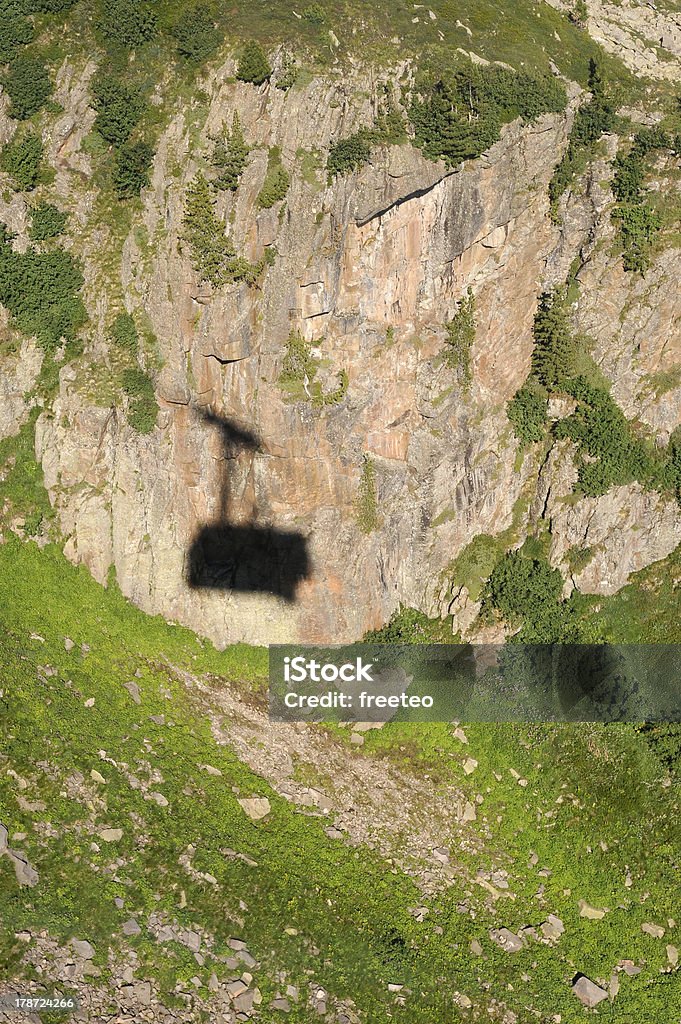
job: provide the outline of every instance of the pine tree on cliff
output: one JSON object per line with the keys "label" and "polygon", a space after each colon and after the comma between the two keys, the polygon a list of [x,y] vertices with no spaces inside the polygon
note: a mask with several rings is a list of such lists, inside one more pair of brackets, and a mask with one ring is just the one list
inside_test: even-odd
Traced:
{"label": "pine tree on cliff", "polygon": [[249,41],[245,45],[242,51],[237,70],[237,78],[242,81],[254,84],[260,85],[270,77],[272,70],[265,54],[257,42]]}
{"label": "pine tree on cliff", "polygon": [[238,113],[234,112],[231,132],[226,130],[222,136],[216,139],[211,162],[218,172],[218,176],[214,180],[215,188],[236,191],[249,154],[249,148],[245,142]]}

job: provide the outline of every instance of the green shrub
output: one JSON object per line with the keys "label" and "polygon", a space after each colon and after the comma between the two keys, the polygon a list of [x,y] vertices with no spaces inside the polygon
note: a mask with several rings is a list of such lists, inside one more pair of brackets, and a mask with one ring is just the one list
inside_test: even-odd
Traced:
{"label": "green shrub", "polygon": [[286,348],[281,370],[277,382],[293,401],[310,402],[316,409],[340,403],[348,392],[349,380],[347,372],[343,369],[338,373],[337,387],[325,392],[321,383],[316,378],[321,363],[311,354],[311,343],[306,342],[298,330],[291,330],[286,342]]}
{"label": "green shrub", "polygon": [[367,129],[359,131],[348,138],[342,139],[331,145],[327,162],[327,168],[330,176],[343,175],[360,168],[369,161],[371,150],[371,138],[370,133]]}
{"label": "green shrub", "polygon": [[294,85],[298,76],[298,67],[294,57],[288,53],[284,53],[281,59],[281,68],[275,83],[276,87],[282,91],[286,91]]}
{"label": "green shrub", "polygon": [[57,347],[62,338],[69,340],[75,338],[77,332],[87,319],[84,306],[78,294],[83,284],[83,276],[71,255],[58,248],[44,254],[30,247],[25,253],[14,252],[11,237],[3,223],[0,227],[0,303],[10,311],[13,326],[29,337],[34,336],[45,350],[50,351]]}
{"label": "green shrub", "polygon": [[107,39],[128,49],[136,49],[155,37],[158,27],[158,19],[151,6],[143,0],[102,0],[102,13],[97,25]]}
{"label": "green shrub", "polygon": [[105,71],[95,76],[92,83],[93,106],[97,113],[94,126],[104,139],[116,146],[120,146],[128,140],[134,128],[138,123],[146,105],[139,91],[128,86],[116,76]]}
{"label": "green shrub", "polygon": [[561,599],[563,583],[559,570],[551,568],[546,562],[525,556],[517,550],[506,554],[495,566],[488,580],[486,597],[501,614],[506,621],[512,624],[517,623],[526,617],[542,616],[550,606],[555,608]]}
{"label": "green shrub", "polygon": [[13,138],[3,149],[0,158],[2,169],[11,175],[14,179],[18,189],[27,190],[33,189],[40,180],[43,151],[42,141],[40,135],[32,129],[23,133],[17,132]]}
{"label": "green shrub", "polygon": [[11,61],[8,72],[2,78],[2,85],[11,102],[9,113],[14,119],[27,120],[40,109],[52,92],[52,87],[46,67],[38,57],[25,54],[20,54]]}
{"label": "green shrub", "polygon": [[646,202],[620,204],[613,212],[613,217],[617,222],[623,249],[623,264],[626,271],[644,273],[651,264],[651,252],[655,238],[660,229],[662,222],[661,216]]}
{"label": "green shrub", "polygon": [[341,369],[338,374],[338,382],[335,388],[327,392],[321,392],[320,397],[313,397],[313,404],[327,406],[337,404],[341,402],[347,393],[349,385],[349,379],[346,369]]}
{"label": "green shrub", "polygon": [[197,65],[202,63],[214,55],[218,49],[221,41],[221,35],[216,26],[208,8],[202,5],[198,5],[184,11],[172,30],[180,55],[192,63]]}
{"label": "green shrub", "polygon": [[31,226],[29,230],[29,237],[34,241],[40,242],[56,237],[62,233],[69,215],[49,203],[43,202],[33,209],[31,216]]}
{"label": "green shrub", "polygon": [[49,13],[58,14],[68,12],[79,0],[27,0],[27,13]]}
{"label": "green shrub", "polygon": [[0,9],[0,63],[6,63],[12,61],[19,49],[33,40],[34,32],[31,22],[24,16],[20,6],[15,4],[5,4]]}
{"label": "green shrub", "polygon": [[237,256],[230,240],[226,235],[224,225],[215,214],[212,195],[209,185],[203,174],[199,173],[187,189],[182,240],[187,243],[191,254],[193,268],[199,274],[201,281],[210,283],[217,288],[228,282],[243,281],[253,285],[267,264],[273,259],[268,250],[262,260],[255,264]]}
{"label": "green shrub", "polygon": [[576,545],[572,545],[567,553],[566,560],[571,574],[579,575],[591,562],[595,554],[594,550],[591,546],[583,547]]}
{"label": "green shrub", "polygon": [[113,183],[116,194],[119,199],[131,198],[139,194],[140,190],[149,184],[149,175],[154,153],[152,147],[144,141],[124,143],[115,153],[113,176]]}
{"label": "green shrub", "polygon": [[237,78],[245,82],[260,85],[270,78],[272,70],[265,54],[257,42],[251,40],[245,44],[242,50],[237,69]]}
{"label": "green shrub", "polygon": [[527,541],[520,550],[506,553],[496,564],[487,582],[483,595],[483,615],[488,616],[492,608],[512,627],[523,626],[515,639],[524,642],[538,644],[576,642],[575,626],[571,620],[571,608],[562,601],[563,580],[560,571],[552,568],[543,556],[536,557],[525,550],[533,546]]}
{"label": "green shrub", "polygon": [[310,24],[320,28],[326,22],[326,15],[324,9],[318,4],[314,3],[306,7],[302,12],[302,18]]}
{"label": "green shrub", "polygon": [[111,338],[113,343],[117,348],[134,356],[137,356],[139,338],[134,318],[128,312],[124,312],[117,315],[113,323],[111,331]]}
{"label": "green shrub", "polygon": [[267,171],[263,185],[257,198],[257,203],[260,208],[270,208],[277,202],[285,198],[287,193],[290,181],[288,173],[281,163],[280,151],[278,147],[273,147],[269,150]]}
{"label": "green shrub", "polygon": [[516,437],[524,444],[530,444],[542,440],[545,434],[547,421],[546,414],[548,396],[545,388],[537,381],[529,378],[507,404],[507,416],[513,427]]}
{"label": "green shrub", "polygon": [[215,139],[215,143],[211,160],[212,166],[217,170],[217,176],[214,180],[215,187],[232,191],[236,191],[242,174],[248,160],[249,149],[245,142],[238,113],[234,112],[231,131],[224,129],[222,135]]}
{"label": "green shrub", "polygon": [[373,461],[369,455],[365,454],[363,458],[362,469],[355,508],[357,521],[361,531],[366,534],[373,532],[380,524],[378,513],[376,477],[375,467]]}
{"label": "green shrub", "polygon": [[154,386],[148,374],[138,367],[124,369],[122,376],[122,389],[129,398],[128,417],[128,422],[133,429],[142,434],[148,434],[154,429],[159,409],[155,396]]}
{"label": "green shrub", "polygon": [[443,356],[448,366],[456,370],[460,382],[464,390],[468,390],[472,382],[471,359],[471,351],[476,332],[475,317],[475,304],[472,290],[470,286],[466,295],[459,301],[458,308],[452,319],[445,324],[447,335]]}

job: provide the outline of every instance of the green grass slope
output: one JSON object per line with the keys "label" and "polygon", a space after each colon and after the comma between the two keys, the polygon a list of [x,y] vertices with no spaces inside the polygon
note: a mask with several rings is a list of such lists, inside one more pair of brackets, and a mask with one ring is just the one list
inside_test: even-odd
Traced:
{"label": "green grass slope", "polygon": [[[224,963],[230,937],[244,939],[259,965],[252,970],[267,1006],[279,971],[303,991],[312,982],[339,999],[352,999],[362,1020],[425,1024],[434,1020],[477,1019],[455,1005],[456,993],[463,993],[481,1012],[501,1001],[524,1019],[580,1021],[584,1012],[569,988],[577,971],[607,983],[620,960],[633,959],[642,973],[624,980],[614,1007],[632,1021],[652,1019],[663,1007],[670,1021],[681,1009],[665,948],[679,930],[668,922],[677,913],[679,795],[644,742],[629,728],[467,727],[468,745],[464,749],[449,725],[388,727],[367,737],[366,756],[396,758],[412,773],[414,791],[455,781],[473,802],[479,796],[477,824],[487,852],[478,857],[457,848],[456,808],[452,808],[451,855],[460,872],[450,888],[424,902],[411,878],[370,850],[326,837],[322,819],[296,812],[227,747],[218,745],[182,679],[203,676],[258,692],[265,676],[264,652],[242,647],[218,653],[185,630],[145,616],[122,599],[113,581],[106,590],[66,562],[56,547],[41,549],[8,536],[0,547],[0,666],[0,819],[40,875],[36,887],[19,889],[10,862],[0,857],[0,958],[2,978],[20,977],[26,947],[15,935],[45,929],[62,943],[74,936],[93,942],[99,985],[115,973],[108,953],[130,945],[139,955],[137,977],[150,979],[170,1004],[176,987],[198,976],[205,1000],[212,971],[224,982],[235,976]],[[178,943],[157,944],[148,927],[151,914],[184,928],[199,924],[215,938],[211,955],[202,966]],[[563,920],[566,932],[555,945],[529,937],[518,954],[505,953],[490,938],[490,929],[538,927],[551,912]],[[273,809],[263,821],[250,822],[236,800],[267,795]],[[505,869],[512,898],[472,881]],[[601,922],[579,917],[579,898],[609,910]],[[287,1019],[300,1021],[319,1019],[302,999]],[[193,845],[192,868],[215,881],[189,875],[177,859]],[[669,937],[662,942],[641,931],[646,921],[662,925]],[[97,836],[106,827],[122,829],[122,839],[110,845]],[[123,939],[120,927],[134,915],[141,935]],[[471,753],[480,765],[466,778],[460,762]],[[421,904],[430,911],[421,923],[408,910]],[[125,682],[138,684],[141,703],[134,704]],[[401,1005],[387,985],[404,984]],[[483,947],[481,958],[470,954],[473,939]],[[205,763],[223,773],[209,776]],[[94,768],[106,783],[90,779]]]}

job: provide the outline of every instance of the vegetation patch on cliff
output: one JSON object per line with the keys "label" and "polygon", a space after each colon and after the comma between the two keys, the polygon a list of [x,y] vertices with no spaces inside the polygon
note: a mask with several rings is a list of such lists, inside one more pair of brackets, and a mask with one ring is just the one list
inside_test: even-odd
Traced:
{"label": "vegetation patch on cliff", "polygon": [[87,319],[85,308],[79,294],[84,278],[72,256],[59,247],[43,253],[32,247],[22,253],[15,250],[12,245],[13,237],[0,222],[0,303],[10,311],[13,326],[28,336],[34,336],[48,353],[54,351],[62,339],[73,340]]}
{"label": "vegetation patch on cliff", "polygon": [[555,170],[549,185],[550,212],[553,223],[560,223],[559,204],[561,197],[578,175],[583,172],[589,159],[594,153],[596,144],[602,135],[612,130],[615,123],[615,101],[608,91],[602,75],[600,63],[593,59],[590,62],[588,88],[592,97],[577,110],[569,139],[567,150]]}
{"label": "vegetation patch on cliff", "polygon": [[[523,444],[537,443],[548,435],[556,439],[568,438],[576,444],[578,476],[576,492],[593,497],[605,494],[611,487],[636,480],[645,488],[671,494],[678,493],[681,482],[681,465],[674,439],[664,450],[659,448],[626,418],[610,394],[607,381],[594,365],[582,339],[576,339],[570,326],[566,308],[567,292],[564,288],[540,296],[534,323],[535,346],[533,350],[530,376],[507,406],[507,414],[517,436]],[[547,399],[549,395],[573,398],[577,404],[575,411],[550,426],[546,417]]]}
{"label": "vegetation patch on cliff", "polygon": [[188,246],[194,268],[202,282],[207,282],[218,288],[229,282],[244,282],[252,286],[271,260],[269,249],[258,263],[252,263],[243,257],[237,255],[234,246],[226,234],[224,225],[215,213],[213,196],[208,181],[200,171],[187,189],[185,207],[183,240]]}
{"label": "vegetation patch on cliff", "polygon": [[444,159],[450,166],[477,157],[499,139],[501,126],[519,117],[526,122],[533,121],[543,113],[562,112],[568,100],[562,86],[555,78],[530,74],[496,66],[484,67],[471,63],[433,77],[431,68],[424,71],[418,94],[411,107],[410,116],[416,143],[431,160]]}
{"label": "vegetation patch on cliff", "polygon": [[407,140],[406,128],[403,116],[394,102],[389,92],[384,98],[381,110],[371,127],[363,127],[351,135],[335,142],[331,145],[327,161],[329,181],[338,175],[343,175],[358,170],[369,161],[372,148],[381,145],[397,145]]}
{"label": "vegetation patch on cliff", "polygon": [[[339,404],[347,393],[349,382],[347,373],[343,368],[338,374],[336,387],[325,391],[321,382],[316,378],[323,364],[321,360],[312,354],[312,343],[306,342],[299,331],[292,330],[287,339],[282,368],[278,378],[279,385],[291,401],[308,402],[317,408]],[[316,344],[322,343],[320,338]]]}
{"label": "vegetation patch on cliff", "polygon": [[452,318],[445,324],[446,338],[442,356],[446,365],[455,371],[458,380],[463,390],[468,391],[472,383],[471,352],[476,333],[475,310],[475,302],[473,293],[470,287],[466,294],[459,301],[457,309]]}

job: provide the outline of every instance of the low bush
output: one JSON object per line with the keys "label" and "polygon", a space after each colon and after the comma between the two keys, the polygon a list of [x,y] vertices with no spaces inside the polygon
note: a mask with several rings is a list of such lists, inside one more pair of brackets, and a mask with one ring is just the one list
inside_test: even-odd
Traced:
{"label": "low bush", "polygon": [[21,47],[31,42],[34,36],[34,30],[30,21],[24,16],[20,5],[9,3],[0,5],[0,63],[11,62]]}
{"label": "low bush", "polygon": [[27,336],[34,336],[46,351],[53,351],[62,339],[73,339],[87,318],[79,292],[83,283],[83,276],[72,256],[59,248],[43,253],[31,248],[21,254],[12,248],[12,237],[3,223],[0,227],[0,303],[10,311],[13,326]]}
{"label": "low bush", "polygon": [[219,47],[222,37],[208,8],[201,5],[185,9],[173,28],[172,33],[176,41],[179,54],[193,64],[201,64],[215,54]]}
{"label": "low bush", "polygon": [[2,169],[12,176],[18,189],[29,191],[34,188],[40,179],[43,150],[42,140],[39,134],[33,130],[25,132],[17,132],[11,141],[4,147],[0,156],[0,165]]}
{"label": "low bush", "polygon": [[662,224],[662,219],[649,203],[645,193],[646,158],[650,152],[664,148],[672,148],[673,142],[663,129],[658,127],[641,129],[636,135],[630,150],[626,155],[618,154],[614,161],[615,173],[612,186],[616,201],[612,214],[613,219],[617,224],[623,251],[623,263],[626,270],[643,274],[650,264],[653,244]]}
{"label": "low bush", "polygon": [[617,222],[623,249],[622,257],[625,271],[644,273],[650,265],[653,244],[662,224],[662,217],[646,202],[639,203],[625,203],[618,206],[613,212],[613,217]]}
{"label": "low bush", "polygon": [[106,39],[132,51],[155,37],[158,29],[158,19],[151,5],[143,0],[102,0],[102,13],[98,20],[98,27]]}
{"label": "low bush", "polygon": [[10,100],[9,116],[21,120],[27,120],[40,109],[52,92],[52,87],[46,67],[40,58],[27,54],[19,54],[10,63],[8,72],[2,77],[2,85]]}
{"label": "low bush", "polygon": [[395,611],[388,622],[383,627],[366,633],[362,641],[366,643],[414,644],[429,644],[452,643],[454,638],[452,632],[451,619],[431,618],[417,609],[400,605],[399,609]]}
{"label": "low bush", "polygon": [[138,195],[141,189],[149,184],[149,174],[154,155],[152,147],[144,141],[124,143],[115,153],[113,175],[113,183],[116,194],[119,199],[127,199]]}
{"label": "low bush", "polygon": [[111,330],[111,339],[116,348],[129,354],[135,356],[137,355],[139,339],[135,321],[131,314],[124,312],[117,315],[113,323]]}
{"label": "low bush", "polygon": [[508,552],[496,563],[486,584],[483,594],[482,617],[488,617],[494,609],[510,627],[521,627],[514,639],[525,643],[542,644],[577,642],[578,638],[571,607],[562,600],[563,581],[560,571],[552,568],[544,556],[534,555],[527,550],[533,546],[527,541],[520,550]]}
{"label": "low bush", "polygon": [[31,226],[29,230],[29,236],[31,240],[39,242],[48,240],[58,236],[62,233],[69,215],[59,210],[56,206],[49,203],[43,202],[33,209],[31,216]]}
{"label": "low bush", "polygon": [[318,4],[314,3],[305,8],[302,12],[302,18],[308,23],[317,27],[321,27],[326,21],[326,15],[324,9]]}
{"label": "low bush", "polygon": [[122,389],[129,398],[128,417],[128,422],[133,429],[142,434],[148,434],[154,429],[159,409],[155,396],[154,386],[148,374],[138,367],[124,369],[122,376]]}
{"label": "low bush", "polygon": [[254,41],[249,41],[243,47],[237,67],[237,78],[245,82],[260,85],[270,78],[272,70],[265,54],[259,44]]}
{"label": "low bush", "polygon": [[542,440],[546,431],[547,419],[546,415],[548,394],[545,388],[537,381],[529,378],[516,393],[514,397],[507,403],[507,416],[513,427],[515,435],[524,444],[531,444]]}
{"label": "low bush", "polygon": [[669,489],[672,485],[671,471],[665,452],[656,452],[651,444],[636,436],[630,423],[608,392],[592,385],[581,376],[565,385],[565,390],[579,402],[576,411],[556,425],[556,437],[571,439],[578,446],[578,486],[584,494],[595,497],[606,493],[610,487],[637,480],[645,487],[661,490]]}
{"label": "low bush", "polygon": [[350,173],[359,169],[370,160],[371,147],[381,145],[394,145],[403,142],[407,138],[404,120],[389,94],[386,95],[382,108],[371,127],[363,127],[350,136],[333,143],[330,148],[327,163],[329,178]]}
{"label": "low bush", "polygon": [[330,176],[344,175],[360,168],[369,161],[372,146],[370,130],[361,130],[349,137],[339,140],[330,147],[327,163],[327,168]]}
{"label": "low bush", "polygon": [[128,140],[133,130],[138,123],[146,105],[139,90],[126,85],[120,78],[108,71],[95,76],[92,83],[93,106],[97,113],[94,126],[106,141],[116,146],[120,146]]}

